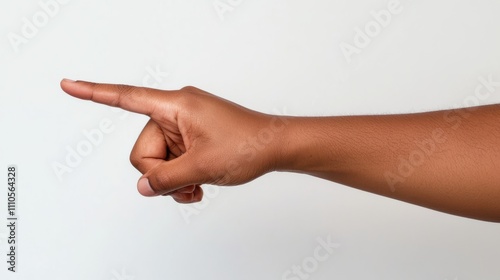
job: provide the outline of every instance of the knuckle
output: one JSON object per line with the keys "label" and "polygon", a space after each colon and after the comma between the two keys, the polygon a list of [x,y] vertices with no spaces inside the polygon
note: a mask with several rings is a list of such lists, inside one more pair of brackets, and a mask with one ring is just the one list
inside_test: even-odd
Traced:
{"label": "knuckle", "polygon": [[177,104],[182,110],[187,111],[195,110],[197,102],[197,100],[195,96],[196,93],[191,91],[181,91],[179,95],[177,97]]}
{"label": "knuckle", "polygon": [[115,86],[115,91],[121,94],[125,95],[130,93],[134,91],[135,89],[135,87],[129,85],[119,84]]}
{"label": "knuckle", "polygon": [[154,180],[154,182],[152,182],[151,186],[155,191],[160,192],[168,191],[169,189],[169,187],[172,181],[168,172],[162,172],[160,176],[156,176]]}
{"label": "knuckle", "polygon": [[176,99],[176,104],[178,108],[184,111],[192,112],[192,113],[196,112],[198,114],[191,114],[194,116],[200,115],[203,110],[206,109],[208,104],[210,104],[209,99],[207,99],[207,93],[195,87],[191,86],[186,86],[177,92]]}
{"label": "knuckle", "polygon": [[137,169],[139,169],[141,164],[141,158],[138,156],[133,152],[132,152],[129,157],[129,160],[132,165]]}
{"label": "knuckle", "polygon": [[199,91],[199,89],[193,86],[188,85],[190,86],[185,86],[182,88],[181,89],[182,92],[189,92],[193,93]]}
{"label": "knuckle", "polygon": [[131,100],[133,103],[134,101],[133,99],[139,95],[143,92],[140,88],[128,85],[124,85],[120,84],[121,85],[116,85],[114,90],[118,93],[118,97],[116,98],[114,106],[119,107],[123,106],[124,100]]}

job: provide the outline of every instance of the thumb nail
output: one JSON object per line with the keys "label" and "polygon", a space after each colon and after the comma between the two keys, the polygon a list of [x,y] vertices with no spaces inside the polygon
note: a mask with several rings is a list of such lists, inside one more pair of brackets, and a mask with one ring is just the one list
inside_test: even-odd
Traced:
{"label": "thumb nail", "polygon": [[156,195],[155,191],[152,188],[147,178],[141,178],[138,182],[138,190],[142,195],[147,196],[152,196]]}

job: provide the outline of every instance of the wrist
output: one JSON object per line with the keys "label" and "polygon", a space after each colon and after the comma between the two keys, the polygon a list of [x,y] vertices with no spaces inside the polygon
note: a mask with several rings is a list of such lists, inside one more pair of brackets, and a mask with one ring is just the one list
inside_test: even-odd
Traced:
{"label": "wrist", "polygon": [[314,130],[309,127],[311,125],[310,120],[312,118],[302,117],[296,117],[282,116],[282,121],[285,125],[278,138],[279,139],[277,147],[278,151],[277,155],[275,171],[288,172],[296,172],[305,173],[314,167],[312,161],[316,161],[318,160],[316,152],[312,149],[318,149],[319,147],[315,141]]}
{"label": "wrist", "polygon": [[288,155],[286,147],[289,141],[288,136],[292,117],[275,115],[268,115],[265,122],[266,124],[258,131],[258,139],[266,148],[263,154],[267,158],[264,160],[266,172],[279,171],[283,171],[283,166],[287,161]]}
{"label": "wrist", "polygon": [[338,147],[342,141],[339,136],[331,133],[336,130],[332,126],[331,118],[323,117],[293,117],[285,116],[282,122],[286,124],[279,138],[278,150],[279,148],[275,171],[304,173],[316,176],[320,176],[324,173],[331,173],[339,170],[339,161],[342,157],[339,153]]}

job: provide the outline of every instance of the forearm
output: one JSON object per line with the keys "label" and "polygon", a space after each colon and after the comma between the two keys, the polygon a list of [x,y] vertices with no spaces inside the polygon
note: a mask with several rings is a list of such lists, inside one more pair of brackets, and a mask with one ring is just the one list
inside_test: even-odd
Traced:
{"label": "forearm", "polygon": [[425,113],[402,115],[333,117],[314,118],[290,117],[286,131],[281,139],[282,155],[276,170],[305,173],[374,193],[449,213],[480,219],[500,222],[500,105],[478,107],[473,110],[438,111]]}

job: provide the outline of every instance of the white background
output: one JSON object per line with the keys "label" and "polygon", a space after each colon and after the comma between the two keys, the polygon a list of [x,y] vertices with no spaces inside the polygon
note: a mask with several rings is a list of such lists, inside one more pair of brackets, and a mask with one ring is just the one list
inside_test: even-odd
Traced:
{"label": "white background", "polygon": [[[369,43],[350,56],[344,54],[340,45],[355,45],[356,29],[362,30],[374,20],[371,11],[387,10],[389,1],[357,0],[284,1],[280,0],[229,1],[197,0],[95,1],[71,0],[47,13],[38,1],[8,1],[0,5],[0,169],[0,214],[0,261],[6,259],[6,166],[15,163],[19,168],[18,274],[9,273],[5,261],[0,263],[0,279],[100,279],[104,280],[193,279],[304,279],[297,275],[284,275],[294,266],[300,266],[310,279],[452,279],[500,279],[500,225],[456,217],[370,194],[319,179],[296,174],[269,174],[241,187],[217,189],[205,185],[208,195],[202,204],[182,208],[170,198],[144,198],[136,192],[136,182],[140,175],[128,162],[128,155],[147,118],[72,98],[64,94],[58,86],[61,78],[151,86],[168,90],[193,85],[258,111],[295,115],[342,115],[414,112],[500,102],[500,87],[486,98],[473,98],[481,76],[500,81],[500,1],[399,1],[399,13],[392,14],[390,22],[372,35]],[[55,163],[66,164],[67,152],[87,140],[83,132],[97,129],[103,120],[112,122],[113,129],[68,173],[58,177],[53,167]],[[329,238],[338,245],[325,261],[313,261],[318,242]],[[22,35],[27,22],[38,23],[37,31]],[[224,12],[216,11],[215,4],[232,7]],[[23,43],[12,43],[14,36],[24,37]]]}

